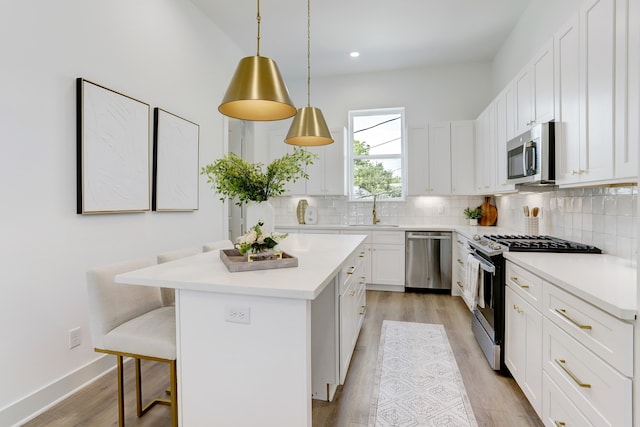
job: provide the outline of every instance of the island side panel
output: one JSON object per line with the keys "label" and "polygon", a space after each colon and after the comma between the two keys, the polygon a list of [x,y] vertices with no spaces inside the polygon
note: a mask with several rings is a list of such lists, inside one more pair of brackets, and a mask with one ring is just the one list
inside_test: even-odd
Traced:
{"label": "island side panel", "polygon": [[[176,294],[180,425],[186,427],[213,425],[294,427],[311,426],[311,302],[307,300],[235,295],[185,290],[178,290]],[[231,323],[225,320],[226,307],[238,309],[250,309],[250,324]]]}

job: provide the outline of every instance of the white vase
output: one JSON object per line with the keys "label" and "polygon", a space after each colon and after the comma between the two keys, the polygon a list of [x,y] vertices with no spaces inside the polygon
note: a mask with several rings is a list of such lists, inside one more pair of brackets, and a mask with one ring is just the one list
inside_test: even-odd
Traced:
{"label": "white vase", "polygon": [[469,225],[473,226],[477,226],[478,224],[478,219],[469,219]]}
{"label": "white vase", "polygon": [[272,204],[268,200],[263,202],[249,202],[246,204],[245,227],[245,231],[249,230],[259,222],[263,222],[262,230],[265,232],[273,232],[275,224],[275,210]]}

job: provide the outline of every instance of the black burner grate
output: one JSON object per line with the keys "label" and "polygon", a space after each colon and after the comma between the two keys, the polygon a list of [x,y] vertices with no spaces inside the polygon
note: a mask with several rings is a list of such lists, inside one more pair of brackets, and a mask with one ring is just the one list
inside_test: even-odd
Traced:
{"label": "black burner grate", "polygon": [[592,253],[599,254],[603,252],[600,249],[594,246],[570,241],[545,235],[485,235],[486,238],[507,247],[512,252],[546,252],[569,253]]}

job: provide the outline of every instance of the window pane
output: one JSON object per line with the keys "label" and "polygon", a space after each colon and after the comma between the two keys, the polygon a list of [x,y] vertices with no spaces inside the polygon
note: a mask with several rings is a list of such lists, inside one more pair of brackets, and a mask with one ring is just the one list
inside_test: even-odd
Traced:
{"label": "window pane", "polygon": [[[353,117],[353,134],[354,142],[359,142],[359,148],[358,144],[354,144],[354,155],[376,155],[399,154],[402,152],[402,134],[401,129],[402,125],[401,114],[396,113],[392,114],[368,115],[357,116]],[[364,152],[358,152],[358,148],[364,149]]]}
{"label": "window pane", "polygon": [[377,194],[380,200],[398,198],[402,198],[402,176],[401,159],[393,158],[395,159],[376,159],[372,160],[360,159],[355,159],[353,165],[354,176],[353,177],[353,197],[357,199],[360,198],[368,198]]}

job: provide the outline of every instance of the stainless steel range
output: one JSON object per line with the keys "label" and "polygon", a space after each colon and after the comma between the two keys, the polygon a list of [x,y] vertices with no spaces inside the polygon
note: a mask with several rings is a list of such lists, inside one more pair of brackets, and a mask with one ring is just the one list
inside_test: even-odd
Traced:
{"label": "stainless steel range", "polygon": [[504,364],[504,353],[502,349],[504,342],[505,313],[504,309],[505,279],[504,275],[505,263],[503,255],[504,251],[519,252],[589,253],[600,254],[601,250],[594,246],[579,243],[543,235],[476,235],[469,242],[470,253],[479,263],[478,290],[478,301],[472,315],[472,327],[475,337],[493,369],[507,374],[508,370]]}

